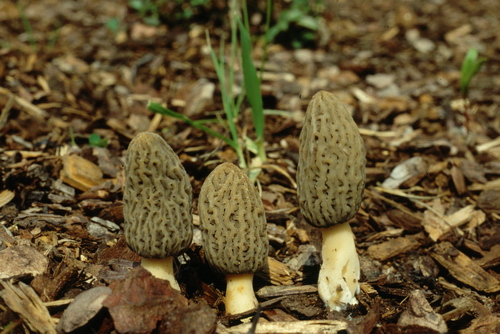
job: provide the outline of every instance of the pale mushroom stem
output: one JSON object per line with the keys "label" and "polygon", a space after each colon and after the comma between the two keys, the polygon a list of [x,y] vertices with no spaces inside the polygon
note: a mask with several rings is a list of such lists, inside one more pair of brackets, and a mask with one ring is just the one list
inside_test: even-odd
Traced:
{"label": "pale mushroom stem", "polygon": [[323,262],[319,273],[318,282],[318,292],[320,297],[329,309],[339,311],[346,308],[347,305],[353,305],[357,304],[355,293],[359,291],[359,287],[360,269],[359,260],[354,241],[354,235],[350,227],[349,223],[345,223],[335,225],[331,227],[322,229],[322,256]]}
{"label": "pale mushroom stem", "polygon": [[242,313],[253,309],[257,307],[258,303],[257,299],[256,299],[253,287],[253,273],[244,273],[242,274],[230,274],[226,275],[226,292],[225,301],[226,315],[230,315]]}
{"label": "pale mushroom stem", "polygon": [[145,258],[143,257],[141,261],[141,266],[146,269],[155,277],[169,281],[171,286],[176,290],[180,291],[180,287],[178,283],[175,278],[174,274],[173,257],[171,256],[163,259]]}

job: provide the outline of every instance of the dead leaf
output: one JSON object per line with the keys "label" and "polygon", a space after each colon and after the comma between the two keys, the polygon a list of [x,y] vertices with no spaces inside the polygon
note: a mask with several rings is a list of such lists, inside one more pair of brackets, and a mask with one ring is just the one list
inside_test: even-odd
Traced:
{"label": "dead leaf", "polygon": [[423,175],[427,170],[427,164],[421,156],[416,156],[405,161],[394,168],[391,173],[389,177],[383,182],[382,186],[386,188],[392,189],[396,189],[403,183],[413,177],[421,174]]}
{"label": "dead leaf", "polygon": [[[157,328],[159,322],[163,319],[168,319],[173,322],[178,321],[176,314],[176,310],[186,308],[188,304],[187,299],[181,295],[181,293],[171,287],[168,281],[159,279],[152,276],[148,271],[141,267],[137,267],[131,271],[126,279],[110,284],[110,288],[113,292],[103,301],[103,306],[107,307],[114,322],[116,330],[120,333],[149,333]],[[169,315],[174,315],[170,319]]]}
{"label": "dead leaf", "polygon": [[446,324],[441,315],[435,312],[427,301],[422,290],[416,290],[411,293],[407,304],[408,308],[402,313],[398,321],[398,325],[404,327],[414,325],[431,329],[440,333],[447,333],[448,329]]}

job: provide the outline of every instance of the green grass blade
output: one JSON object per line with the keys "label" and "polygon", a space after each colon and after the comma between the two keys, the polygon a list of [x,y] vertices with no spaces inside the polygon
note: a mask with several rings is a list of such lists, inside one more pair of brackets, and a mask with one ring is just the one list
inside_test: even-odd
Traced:
{"label": "green grass blade", "polygon": [[154,102],[149,102],[148,108],[150,111],[181,120],[190,125],[196,128],[205,132],[210,135],[222,140],[229,145],[234,149],[236,149],[237,144],[234,143],[234,141],[207,127],[203,125],[201,121],[197,121],[193,120],[186,116],[164,107],[159,104]]}
{"label": "green grass blade", "polygon": [[249,34],[244,25],[239,18],[238,23],[240,30],[241,48],[242,50],[241,54],[245,88],[248,100],[252,110],[252,117],[255,129],[258,139],[263,139],[264,135],[264,124],[263,103],[260,88],[260,81],[257,75],[257,72],[251,58],[252,50]]}
{"label": "green grass blade", "polygon": [[468,50],[468,51],[462,63],[461,72],[460,85],[460,89],[463,96],[467,96],[468,94],[470,82],[480,69],[487,58],[482,58],[478,59],[478,52],[476,48],[472,48]]}

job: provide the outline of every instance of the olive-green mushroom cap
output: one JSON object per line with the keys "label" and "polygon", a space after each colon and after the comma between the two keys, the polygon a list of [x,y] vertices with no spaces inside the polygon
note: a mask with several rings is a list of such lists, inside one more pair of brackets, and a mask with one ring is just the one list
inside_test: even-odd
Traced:
{"label": "olive-green mushroom cap", "polygon": [[365,172],[366,156],[364,144],[358,128],[346,106],[332,94],[324,91],[320,91],[314,95],[308,106],[303,127],[299,138],[300,144],[299,159],[297,171],[297,188],[301,212],[307,221],[314,226],[323,228],[346,222],[354,216],[358,210],[361,202],[365,181]]}
{"label": "olive-green mushroom cap", "polygon": [[224,163],[214,169],[206,179],[203,185],[199,196],[198,207],[203,244],[206,258],[210,265],[224,274],[231,274],[254,273],[263,268],[267,264],[268,245],[266,221],[263,205],[256,189],[246,174],[234,164]]}
{"label": "olive-green mushroom cap", "polygon": [[164,258],[177,255],[190,246],[193,234],[192,213],[192,189],[186,172],[177,155],[161,136],[150,132],[141,132],[130,143],[125,159],[125,171],[126,175],[123,200],[124,214],[124,232],[126,241],[130,248],[141,256],[147,258]]}

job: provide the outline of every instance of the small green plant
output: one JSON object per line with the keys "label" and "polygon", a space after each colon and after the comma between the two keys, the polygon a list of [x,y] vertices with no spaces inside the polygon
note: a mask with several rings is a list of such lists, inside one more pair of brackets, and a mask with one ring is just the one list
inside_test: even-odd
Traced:
{"label": "small green plant", "polygon": [[310,0],[293,0],[291,4],[290,8],[286,9],[281,12],[275,25],[269,29],[266,37],[268,42],[275,40],[278,35],[285,32],[288,40],[287,42],[294,48],[299,48],[304,46],[304,44],[314,41],[316,34],[319,29],[319,24],[317,16],[318,9],[313,9],[321,7],[317,2],[314,7],[310,5]]}
{"label": "small green plant", "polygon": [[23,27],[29,39],[29,42],[32,49],[35,53],[37,50],[37,44],[35,36],[30,22],[27,16],[24,8],[20,2],[18,2],[18,11],[19,11]]}
{"label": "small green plant", "polygon": [[478,52],[476,48],[472,48],[468,50],[462,63],[461,71],[460,84],[460,89],[463,97],[468,99],[469,89],[470,83],[473,78],[478,72],[481,68],[484,62],[488,59],[484,57],[478,58]]}
{"label": "small green plant", "polygon": [[160,23],[160,7],[168,0],[131,0],[127,3],[131,8],[137,11],[142,18],[145,24],[154,26],[158,26]]}
{"label": "small green plant", "polygon": [[160,25],[162,17],[164,20],[170,18],[176,21],[178,20],[188,20],[193,18],[197,14],[199,14],[201,9],[210,5],[211,0],[176,0],[172,1],[166,0],[129,0],[128,5],[139,13],[145,24],[156,26]]}
{"label": "small green plant", "polygon": [[96,133],[92,133],[89,137],[89,146],[94,147],[105,147],[108,145],[108,141],[106,138],[102,138]]}
{"label": "small green plant", "polygon": [[183,0],[175,0],[176,5],[180,7],[180,9],[179,10],[175,12],[175,18],[179,20],[186,20],[192,18],[198,11],[200,7],[208,6],[210,4],[211,0],[191,0],[187,1]]}
{"label": "small green plant", "polygon": [[[225,119],[193,120],[184,115],[164,107],[152,101],[148,107],[151,111],[179,119],[222,140],[236,151],[241,168],[250,168],[249,176],[255,180],[260,171],[259,167],[265,162],[266,158],[264,143],[264,115],[262,97],[260,90],[260,81],[257,75],[257,71],[251,59],[252,49],[248,19],[245,0],[242,5],[243,21],[241,20],[237,6],[238,1],[232,0],[230,10],[231,36],[230,55],[226,58],[224,52],[224,43],[221,41],[219,52],[214,51],[207,31],[206,37],[211,56],[220,85]],[[252,110],[252,119],[255,131],[255,138],[242,138],[238,126],[239,113],[245,96]],[[241,94],[235,99],[233,95],[233,86],[235,75],[235,65],[237,61],[241,62],[245,92]],[[223,122],[229,133],[228,137],[204,125],[211,122]],[[245,149],[255,154],[255,158],[249,163],[244,152]]]}
{"label": "small green plant", "polygon": [[120,29],[120,21],[118,18],[114,17],[113,17],[108,20],[107,20],[105,24],[106,28],[110,30],[115,36],[117,35]]}

